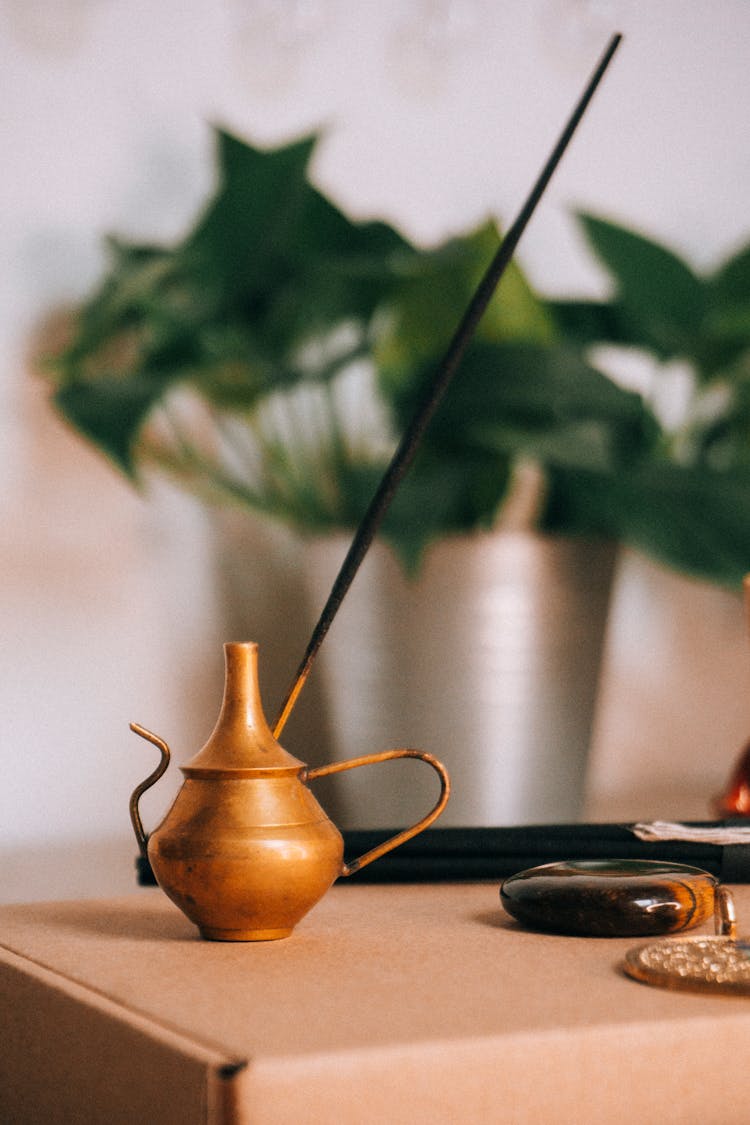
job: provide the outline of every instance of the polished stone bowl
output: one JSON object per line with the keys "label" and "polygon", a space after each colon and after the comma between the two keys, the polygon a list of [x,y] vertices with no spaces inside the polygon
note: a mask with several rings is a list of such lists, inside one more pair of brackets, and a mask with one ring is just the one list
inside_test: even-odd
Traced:
{"label": "polished stone bowl", "polygon": [[596,860],[551,863],[522,871],[506,879],[499,890],[504,909],[526,927],[555,933],[584,936],[646,936],[683,931],[699,925],[713,917],[718,880],[707,871],[687,865],[644,860]]}

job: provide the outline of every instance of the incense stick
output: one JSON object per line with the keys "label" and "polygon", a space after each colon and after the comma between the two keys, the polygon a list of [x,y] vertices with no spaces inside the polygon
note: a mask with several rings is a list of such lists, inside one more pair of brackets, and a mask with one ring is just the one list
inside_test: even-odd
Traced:
{"label": "incense stick", "polygon": [[620,34],[614,34],[513,224],[509,229],[479,284],[436,370],[428,390],[403,435],[351,543],[274,726],[274,737],[279,736],[307,679],[314,659],[389,507],[398,486],[413,460],[422,437],[463,357],[464,353],[536,207],[594,94],[622,38]]}

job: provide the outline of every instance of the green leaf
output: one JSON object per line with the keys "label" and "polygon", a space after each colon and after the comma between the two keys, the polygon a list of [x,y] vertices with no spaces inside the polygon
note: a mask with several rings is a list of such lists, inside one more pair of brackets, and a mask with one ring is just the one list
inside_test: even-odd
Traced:
{"label": "green leaf", "polygon": [[716,375],[735,365],[742,356],[750,350],[750,245],[724,263],[707,282],[707,313],[704,319],[704,338],[701,342],[701,362],[706,374]]}
{"label": "green leaf", "polygon": [[[416,367],[430,360],[436,362],[445,350],[500,242],[500,236],[494,224],[488,223],[465,235],[414,258],[406,275],[390,296],[387,319],[379,326],[373,355],[380,371],[384,393],[389,397],[401,381],[410,382]],[[491,341],[522,339],[544,342],[552,340],[553,322],[543,302],[534,294],[517,265],[511,262],[478,327],[477,339]]]}
{"label": "green leaf", "polygon": [[220,181],[219,189],[192,234],[179,249],[180,256],[189,263],[206,271],[209,283],[218,284],[226,298],[234,303],[262,298],[263,288],[272,289],[277,282],[306,194],[311,190],[306,179],[307,166],[315,143],[314,138],[307,138],[275,150],[263,152],[220,130],[217,134]]}
{"label": "green leaf", "polygon": [[473,431],[476,441],[491,449],[506,453],[510,451],[549,466],[562,466],[599,471],[608,471],[612,466],[614,459],[612,437],[608,426],[600,421],[584,420],[561,421],[556,424],[546,425],[541,421],[532,429],[529,425],[500,422],[487,425],[478,424]]}
{"label": "green leaf", "polygon": [[620,303],[640,329],[643,344],[654,349],[663,358],[692,353],[695,339],[706,308],[705,286],[687,264],[665,247],[625,228],[587,214],[579,213],[578,217],[593,248],[613,276]]}
{"label": "green leaf", "polygon": [[260,150],[224,132],[218,133],[221,180],[219,190],[199,225],[180,249],[180,256],[219,290],[223,306],[259,323],[263,332],[279,346],[287,346],[338,321],[370,315],[384,283],[414,251],[404,239],[383,222],[355,223],[312,186],[307,175],[315,141],[314,136],[274,150]]}
{"label": "green leaf", "polygon": [[[624,390],[585,362],[579,354],[563,347],[552,348],[529,344],[496,345],[477,343],[470,347],[425,437],[425,445],[436,452],[467,453],[479,450],[531,455],[579,466],[583,459],[613,465],[640,455],[657,440],[658,427],[638,394]],[[403,389],[396,402],[399,430],[405,428],[432,372],[425,367],[412,387]]]}
{"label": "green leaf", "polygon": [[726,305],[730,307],[747,307],[750,303],[750,245],[746,245],[721,265],[710,280],[710,299],[721,305]]}
{"label": "green leaf", "polygon": [[723,472],[656,462],[608,476],[575,472],[558,472],[553,475],[543,525],[547,530],[607,535],[625,542],[677,570],[739,589],[743,578],[750,570],[750,469]]}
{"label": "green leaf", "polygon": [[547,300],[546,306],[554,322],[558,338],[582,348],[601,343],[641,347],[644,343],[639,326],[620,301],[613,299],[608,302],[577,300]]}
{"label": "green leaf", "polygon": [[114,379],[104,386],[99,382],[73,382],[58,388],[53,397],[54,403],[63,416],[82,434],[96,445],[129,477],[135,478],[133,451],[139,429],[151,409],[161,396],[162,386],[138,375],[127,379]]}

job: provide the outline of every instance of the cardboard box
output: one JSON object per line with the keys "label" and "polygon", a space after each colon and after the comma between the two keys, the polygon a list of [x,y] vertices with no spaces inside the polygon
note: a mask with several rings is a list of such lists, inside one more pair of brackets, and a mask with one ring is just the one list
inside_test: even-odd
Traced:
{"label": "cardboard box", "polygon": [[[750,1116],[750,1000],[664,991],[630,981],[619,968],[634,939],[574,939],[525,932],[501,911],[496,884],[359,886],[353,882],[335,887],[286,941],[265,943],[207,943],[157,888],[114,900],[7,906],[0,910],[0,1121],[23,1125],[60,1122],[255,1125],[379,1125],[492,1122],[618,1125],[624,1123],[746,1123]],[[740,921],[750,917],[750,886],[734,889]]]}

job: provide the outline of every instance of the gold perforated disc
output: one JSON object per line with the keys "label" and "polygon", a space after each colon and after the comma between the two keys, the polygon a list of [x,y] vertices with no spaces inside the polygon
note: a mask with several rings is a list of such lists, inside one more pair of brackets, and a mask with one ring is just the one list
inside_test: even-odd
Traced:
{"label": "gold perforated disc", "polygon": [[740,995],[750,995],[750,939],[717,936],[664,939],[630,951],[626,956],[624,968],[631,977],[649,984],[667,988]]}

